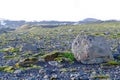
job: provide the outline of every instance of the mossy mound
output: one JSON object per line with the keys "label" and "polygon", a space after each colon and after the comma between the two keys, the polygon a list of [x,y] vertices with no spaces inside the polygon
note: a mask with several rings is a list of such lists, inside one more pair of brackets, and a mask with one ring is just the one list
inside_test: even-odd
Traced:
{"label": "mossy mound", "polygon": [[52,52],[50,53],[49,53],[45,55],[44,55],[41,57],[45,59],[45,61],[54,61],[56,57],[57,58],[61,53],[62,52]]}
{"label": "mossy mound", "polygon": [[30,58],[27,58],[23,60],[22,60],[14,65],[16,66],[15,67],[19,68],[20,67],[30,67],[32,65],[37,63],[38,61],[38,59],[34,57]]}
{"label": "mossy mound", "polygon": [[42,56],[43,59],[45,59],[45,61],[55,61],[62,62],[66,61],[70,62],[74,62],[74,55],[70,52],[61,52],[56,51],[52,52]]}

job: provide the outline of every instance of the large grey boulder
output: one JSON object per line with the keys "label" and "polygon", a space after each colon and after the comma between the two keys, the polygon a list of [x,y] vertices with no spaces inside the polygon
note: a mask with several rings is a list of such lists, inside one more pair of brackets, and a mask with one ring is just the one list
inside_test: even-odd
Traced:
{"label": "large grey boulder", "polygon": [[76,60],[84,64],[96,64],[109,61],[109,60],[113,60],[112,51],[111,53],[110,47],[108,43],[105,38],[100,36],[86,35],[78,35],[74,41],[73,40],[72,47],[72,51]]}

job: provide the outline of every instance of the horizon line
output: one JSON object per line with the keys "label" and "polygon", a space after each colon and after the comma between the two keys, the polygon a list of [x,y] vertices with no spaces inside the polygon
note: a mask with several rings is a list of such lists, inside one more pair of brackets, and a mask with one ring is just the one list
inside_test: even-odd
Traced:
{"label": "horizon line", "polygon": [[34,20],[22,19],[12,19],[0,18],[0,22],[1,20],[5,20],[18,21],[23,21],[30,22],[28,21],[36,22],[34,21],[38,22],[43,21],[58,21],[59,23],[59,21],[63,22],[61,21],[66,22],[73,22],[84,21],[86,19],[94,19],[103,21],[112,20],[120,21],[120,19],[101,19],[89,17],[88,18],[84,18],[79,20],[58,20],[54,19],[54,20],[53,19],[43,20],[39,20],[35,19],[37,20],[32,19]]}

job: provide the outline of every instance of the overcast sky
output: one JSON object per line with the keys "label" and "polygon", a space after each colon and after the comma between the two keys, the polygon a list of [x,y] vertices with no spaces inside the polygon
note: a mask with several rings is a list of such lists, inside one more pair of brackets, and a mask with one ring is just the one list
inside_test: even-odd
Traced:
{"label": "overcast sky", "polygon": [[104,20],[111,19],[116,19],[120,20],[120,0],[0,0],[0,18],[2,18],[14,20],[29,20],[27,21],[33,20],[31,21],[36,20],[40,21],[43,20],[51,20],[68,21],[77,21],[81,20],[85,18],[95,18]]}

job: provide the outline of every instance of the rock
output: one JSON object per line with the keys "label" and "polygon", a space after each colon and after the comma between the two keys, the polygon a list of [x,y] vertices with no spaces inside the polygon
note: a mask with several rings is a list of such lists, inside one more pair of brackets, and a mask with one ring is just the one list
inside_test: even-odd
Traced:
{"label": "rock", "polygon": [[118,53],[114,53],[113,55],[114,59],[118,59],[119,61],[120,57],[120,54]]}
{"label": "rock", "polygon": [[0,40],[0,44],[1,43],[4,41]]}
{"label": "rock", "polygon": [[106,70],[111,69],[116,67],[114,66],[106,65],[102,65],[101,68],[102,69]]}
{"label": "rock", "polygon": [[117,47],[117,50],[119,54],[120,52],[120,43]]}
{"label": "rock", "polygon": [[0,57],[2,58],[4,55],[5,54],[0,52]]}
{"label": "rock", "polygon": [[17,74],[23,72],[20,70],[15,70],[14,73]]}
{"label": "rock", "polygon": [[69,29],[68,32],[72,32],[73,30],[74,29]]}
{"label": "rock", "polygon": [[60,64],[56,61],[49,61],[48,63],[52,66],[58,66]]}
{"label": "rock", "polygon": [[21,51],[37,51],[38,50],[37,46],[30,44],[24,44],[21,49]]}
{"label": "rock", "polygon": [[111,53],[110,47],[108,43],[105,39],[105,38],[100,36],[86,35],[81,35],[83,36],[78,35],[72,44],[72,51],[77,61],[82,62],[84,64],[96,64],[109,61],[109,60],[113,60],[112,51]]}
{"label": "rock", "polygon": [[11,59],[7,61],[6,63],[7,64],[5,65],[12,66],[18,61],[16,60]]}
{"label": "rock", "polygon": [[44,74],[45,72],[45,70],[44,69],[40,69],[39,72],[39,74]]}
{"label": "rock", "polygon": [[111,33],[109,32],[104,32],[104,35],[109,35]]}
{"label": "rock", "polygon": [[73,73],[75,74],[71,73],[70,76],[71,77],[75,77],[75,78],[79,76],[79,74],[77,73]]}
{"label": "rock", "polygon": [[58,79],[58,75],[56,74],[52,74],[51,79],[49,80],[57,80]]}
{"label": "rock", "polygon": [[42,78],[47,79],[50,77],[47,75],[46,75]]}

